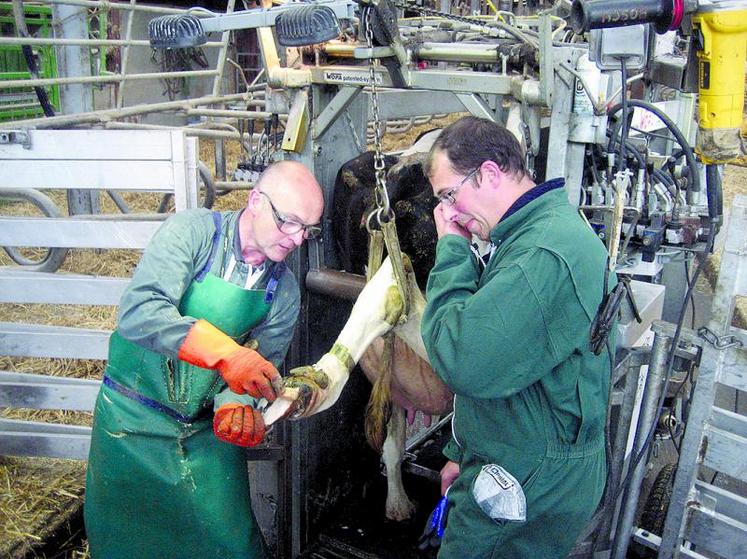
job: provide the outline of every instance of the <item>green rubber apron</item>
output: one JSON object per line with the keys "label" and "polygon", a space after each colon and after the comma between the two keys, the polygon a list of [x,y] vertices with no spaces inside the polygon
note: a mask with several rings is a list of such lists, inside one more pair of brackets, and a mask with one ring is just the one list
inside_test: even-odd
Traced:
{"label": "green rubber apron", "polygon": [[[102,387],[96,403],[86,485],[85,521],[92,557],[98,559],[263,558],[263,542],[251,508],[245,453],[243,448],[218,440],[212,432],[213,397],[226,386],[216,371],[203,369],[143,348],[126,340],[115,331],[110,338],[109,359]],[[223,237],[224,256],[228,250],[227,236],[221,235],[220,214],[215,213],[216,231],[209,261],[184,294],[179,308],[182,315],[205,319],[239,342],[268,314],[283,265],[276,266],[266,290],[245,289],[208,272]]]}

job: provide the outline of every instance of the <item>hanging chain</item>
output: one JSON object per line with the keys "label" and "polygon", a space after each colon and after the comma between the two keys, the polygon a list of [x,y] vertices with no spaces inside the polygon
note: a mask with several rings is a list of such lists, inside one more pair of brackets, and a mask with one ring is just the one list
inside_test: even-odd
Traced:
{"label": "hanging chain", "polygon": [[[375,191],[375,199],[378,210],[378,215],[380,223],[382,218],[387,219],[390,217],[390,203],[386,184],[385,167],[384,157],[382,151],[382,139],[378,92],[376,81],[375,62],[373,58],[369,58],[369,73],[371,85],[371,99],[374,127],[374,164],[376,184]],[[373,8],[367,8],[365,19],[365,34],[368,48],[373,50],[373,39],[372,18]]]}

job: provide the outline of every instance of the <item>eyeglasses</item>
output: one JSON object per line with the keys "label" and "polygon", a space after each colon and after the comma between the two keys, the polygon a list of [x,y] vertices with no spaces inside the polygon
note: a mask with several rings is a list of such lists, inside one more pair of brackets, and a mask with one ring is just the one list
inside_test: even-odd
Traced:
{"label": "eyeglasses", "polygon": [[311,239],[317,237],[321,232],[321,227],[314,225],[307,225],[288,218],[283,214],[277,210],[270,197],[264,191],[257,191],[266,197],[269,203],[275,223],[279,230],[284,233],[290,235],[294,235],[300,231],[304,232],[303,237],[306,239]]}
{"label": "eyeglasses", "polygon": [[478,172],[480,168],[478,167],[465,176],[457,185],[447,190],[442,192],[436,196],[437,201],[447,206],[451,206],[455,203],[457,191]]}

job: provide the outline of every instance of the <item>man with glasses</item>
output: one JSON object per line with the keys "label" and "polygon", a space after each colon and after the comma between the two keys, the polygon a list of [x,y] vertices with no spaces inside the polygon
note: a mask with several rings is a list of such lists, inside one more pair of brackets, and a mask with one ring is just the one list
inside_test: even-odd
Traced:
{"label": "man with glasses", "polygon": [[[110,339],[109,359],[95,411],[86,487],[85,522],[93,559],[154,558],[263,557],[263,542],[251,509],[244,447],[260,444],[266,429],[256,403],[261,396],[272,402],[280,389],[279,367],[286,354],[299,313],[300,295],[297,281],[283,261],[296,248],[319,233],[324,196],[313,174],[298,162],[284,161],[268,167],[249,194],[246,207],[237,212],[214,212],[204,209],[180,212],[167,220],[148,245],[120,304],[118,327]],[[254,339],[255,350],[242,345]]]}
{"label": "man with glasses", "polygon": [[[590,327],[602,298],[606,260],[605,247],[569,203],[562,178],[536,185],[527,172],[519,142],[502,126],[484,118],[466,117],[445,128],[431,149],[425,170],[439,203],[434,211],[438,240],[435,264],[430,274],[426,293],[427,303],[422,322],[422,333],[432,368],[454,393],[453,437],[444,450],[449,461],[441,473],[443,494],[447,492],[450,507],[439,558],[564,558],[601,499],[606,480],[605,427],[613,336],[600,356],[590,348]],[[484,260],[473,253],[470,243],[473,236],[492,244]]]}

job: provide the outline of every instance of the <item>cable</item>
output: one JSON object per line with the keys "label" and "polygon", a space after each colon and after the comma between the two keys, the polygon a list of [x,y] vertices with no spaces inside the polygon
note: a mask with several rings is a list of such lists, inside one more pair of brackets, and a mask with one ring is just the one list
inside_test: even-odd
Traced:
{"label": "cable", "polygon": [[[696,171],[697,167],[694,152],[677,126],[666,114],[653,104],[641,100],[631,99],[627,101],[627,107],[637,107],[642,108],[651,112],[661,120],[674,136],[684,153],[688,166],[693,171],[689,173],[689,179],[690,189],[694,191],[699,191],[701,186],[699,173]],[[612,116],[622,109],[622,103],[609,108],[608,116]],[[614,138],[617,133],[613,133]]]}
{"label": "cable", "polygon": [[620,138],[618,171],[624,171],[626,167],[626,161],[624,157],[624,147],[627,140],[629,122],[628,124],[627,84],[627,72],[624,58],[620,58],[621,66],[621,82],[623,85],[623,90],[621,93],[622,121],[620,133]]}
{"label": "cable", "polygon": [[[26,24],[23,3],[19,0],[13,0],[12,6],[16,30],[19,37],[28,38],[30,37]],[[55,116],[54,109],[49,101],[46,90],[40,86],[34,86],[34,90],[41,107],[46,117],[50,117]],[[32,78],[39,80],[40,76],[31,45],[22,45],[22,51]]]}

